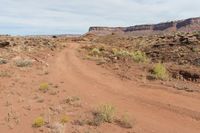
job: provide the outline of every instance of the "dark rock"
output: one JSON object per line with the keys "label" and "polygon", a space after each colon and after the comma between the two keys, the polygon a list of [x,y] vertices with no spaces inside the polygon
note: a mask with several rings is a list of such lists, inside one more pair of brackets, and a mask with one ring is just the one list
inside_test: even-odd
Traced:
{"label": "dark rock", "polygon": [[176,45],[175,43],[169,43],[169,46],[172,47]]}
{"label": "dark rock", "polygon": [[191,24],[192,22],[192,20],[190,19],[186,19],[186,20],[178,22],[176,26],[178,30],[179,28],[180,30],[180,28]]}
{"label": "dark rock", "polygon": [[179,40],[181,43],[182,44],[189,44],[189,39],[183,36],[181,36]]}
{"label": "dark rock", "polygon": [[127,27],[125,30],[125,32],[140,31],[145,30],[152,30],[153,26],[154,25],[137,25],[135,26]]}
{"label": "dark rock", "polygon": [[58,37],[54,35],[53,37],[52,35],[52,38],[56,38]]}
{"label": "dark rock", "polygon": [[7,46],[11,43],[7,42],[0,42],[0,48],[2,48]]}
{"label": "dark rock", "polygon": [[179,74],[185,79],[189,81],[199,81],[200,77],[200,75],[195,73],[193,73],[186,71],[181,70],[180,72],[179,70]]}
{"label": "dark rock", "polygon": [[155,30],[162,31],[172,27],[174,27],[175,23],[173,22],[166,22],[168,23],[163,23],[157,24],[153,26],[153,30]]}
{"label": "dark rock", "polygon": [[151,47],[153,48],[158,48],[162,46],[161,44],[156,44]]}
{"label": "dark rock", "polygon": [[200,58],[196,59],[193,61],[193,63],[194,65],[199,66],[200,66]]}

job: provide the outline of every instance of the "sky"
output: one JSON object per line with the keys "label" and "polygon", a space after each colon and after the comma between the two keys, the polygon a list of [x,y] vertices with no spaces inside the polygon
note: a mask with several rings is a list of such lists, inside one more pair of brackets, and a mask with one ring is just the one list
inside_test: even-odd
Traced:
{"label": "sky", "polygon": [[82,34],[88,31],[90,26],[129,26],[141,24],[150,24],[174,20],[176,20],[200,16],[200,0],[0,0],[0,34],[22,35],[49,34]]}

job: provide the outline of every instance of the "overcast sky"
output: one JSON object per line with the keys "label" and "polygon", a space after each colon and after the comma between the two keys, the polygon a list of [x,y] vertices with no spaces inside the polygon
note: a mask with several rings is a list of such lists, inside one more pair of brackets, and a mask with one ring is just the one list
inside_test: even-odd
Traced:
{"label": "overcast sky", "polygon": [[175,20],[193,17],[200,17],[200,0],[0,0],[0,34],[12,34],[16,35],[37,34],[48,34],[83,33],[87,32],[90,26],[129,26],[138,24],[155,23],[166,21]]}

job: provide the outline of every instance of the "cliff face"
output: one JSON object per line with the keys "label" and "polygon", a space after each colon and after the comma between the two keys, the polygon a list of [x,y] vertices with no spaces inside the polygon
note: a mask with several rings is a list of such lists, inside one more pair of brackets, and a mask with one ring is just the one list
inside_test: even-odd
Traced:
{"label": "cliff face", "polygon": [[90,27],[89,30],[90,33],[92,33],[100,35],[108,34],[115,33],[124,33],[124,32],[126,29],[126,27]]}
{"label": "cliff face", "polygon": [[200,17],[196,18],[192,18],[183,20],[167,22],[163,23],[148,25],[139,25],[127,27],[90,27],[89,31],[90,33],[99,34],[105,34],[118,33],[122,33],[139,34],[137,35],[146,34],[157,34],[161,33],[174,32],[179,31],[183,32],[200,31]]}

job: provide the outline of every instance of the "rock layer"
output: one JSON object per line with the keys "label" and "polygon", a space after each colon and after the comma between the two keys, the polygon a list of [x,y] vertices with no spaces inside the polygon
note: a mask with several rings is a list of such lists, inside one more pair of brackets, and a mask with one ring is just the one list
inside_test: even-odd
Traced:
{"label": "rock layer", "polygon": [[156,34],[172,32],[176,32],[178,31],[183,32],[200,31],[200,17],[196,17],[198,18],[191,18],[183,20],[167,22],[163,23],[155,24],[139,25],[127,27],[90,27],[89,31],[90,33],[99,34],[104,34],[119,33],[123,33],[136,34],[140,35],[151,34]]}

